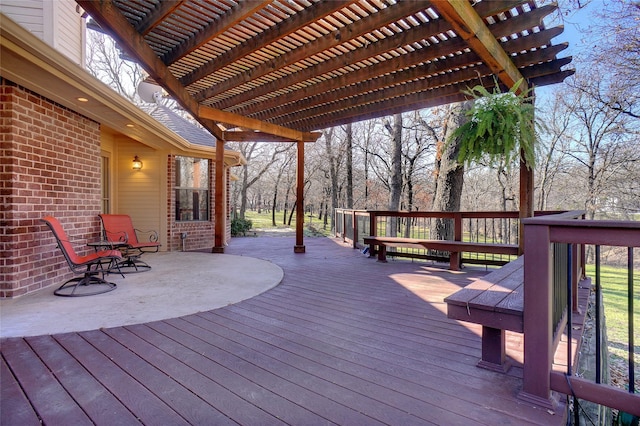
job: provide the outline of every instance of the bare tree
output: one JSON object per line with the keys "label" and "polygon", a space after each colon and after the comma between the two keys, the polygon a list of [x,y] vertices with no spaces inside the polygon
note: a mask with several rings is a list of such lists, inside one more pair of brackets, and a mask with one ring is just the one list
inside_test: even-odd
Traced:
{"label": "bare tree", "polygon": [[123,59],[122,53],[117,47],[114,41],[107,35],[98,31],[88,30],[87,35],[86,63],[87,71],[108,85],[121,95],[135,103],[137,99],[137,89],[138,85],[144,78],[144,71],[137,63]]}
{"label": "bare tree", "polygon": [[594,17],[589,32],[590,39],[595,48],[588,50],[587,58],[590,68],[595,67],[604,68],[606,79],[600,84],[589,87],[586,92],[592,96],[600,103],[610,108],[636,120],[640,118],[640,2],[625,0],[611,0],[601,3],[594,13]]}
{"label": "bare tree", "polygon": [[623,147],[632,138],[636,137],[629,128],[628,115],[619,110],[611,108],[606,104],[600,102],[588,94],[589,86],[598,85],[598,76],[591,69],[587,78],[577,74],[571,82],[564,95],[561,99],[563,106],[572,119],[572,128],[569,134],[569,142],[565,149],[566,154],[582,166],[586,177],[586,192],[584,199],[588,218],[593,220],[600,205],[609,202],[603,195],[609,182],[629,163],[638,161],[638,153],[630,153]]}
{"label": "bare tree", "polygon": [[560,101],[559,94],[556,94],[555,99],[548,105],[544,112],[543,120],[546,124],[542,130],[536,163],[537,190],[537,210],[548,210],[549,197],[553,190],[556,179],[566,168],[565,163],[565,155],[562,149],[562,143],[568,136],[569,128],[571,120],[569,114],[566,114],[564,109],[560,108]]}
{"label": "bare tree", "polygon": [[[273,186],[273,194],[271,206],[272,220],[272,226],[277,226],[276,221],[276,212],[278,209],[278,197],[281,186],[285,186],[287,195],[288,195],[289,188],[287,176],[291,164],[293,164],[295,160],[294,155],[294,151],[292,150],[293,144],[291,144],[288,151],[277,164],[276,177]],[[285,181],[284,185],[282,184],[283,180]]]}
{"label": "bare tree", "polygon": [[[324,131],[323,133],[328,164],[328,170],[325,169],[330,181],[331,207],[331,211],[335,211],[339,206],[338,198],[339,194],[339,180],[338,175],[342,160],[342,149],[338,146],[334,146],[335,142],[334,133],[335,128],[331,128]],[[335,229],[334,216],[331,214],[331,229]]]}
{"label": "bare tree", "polygon": [[349,209],[353,209],[354,205],[353,194],[353,132],[351,124],[347,124],[345,127],[346,138],[345,136],[346,144],[345,148],[346,164],[346,196],[347,200],[346,207]]}
{"label": "bare tree", "polygon": [[239,184],[239,190],[235,193],[240,199],[239,217],[244,219],[247,208],[248,196],[248,190],[259,181],[262,176],[272,167],[281,154],[291,149],[294,144],[279,144],[256,142],[250,143],[242,143],[237,145],[237,150],[240,151],[247,161],[241,170]]}

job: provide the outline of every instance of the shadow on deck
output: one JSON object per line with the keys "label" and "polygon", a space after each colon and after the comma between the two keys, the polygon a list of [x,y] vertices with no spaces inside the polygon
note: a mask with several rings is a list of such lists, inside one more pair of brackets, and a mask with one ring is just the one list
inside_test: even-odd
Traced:
{"label": "shadow on deck", "polygon": [[507,350],[515,365],[506,375],[475,367],[480,355],[480,327],[447,319],[443,298],[485,273],[484,269],[469,268],[462,272],[450,272],[444,266],[400,261],[381,264],[329,238],[306,238],[306,254],[294,254],[292,238],[234,238],[226,253],[268,259],[285,270],[282,284],[253,298],[215,310],[144,324],[46,336],[3,339],[2,344],[1,424],[116,424],[239,424],[248,425],[289,424],[296,425],[329,424],[359,425],[380,424],[410,425],[417,424],[563,424],[564,415],[526,404],[516,398],[521,385],[522,340],[519,334],[508,334]]}

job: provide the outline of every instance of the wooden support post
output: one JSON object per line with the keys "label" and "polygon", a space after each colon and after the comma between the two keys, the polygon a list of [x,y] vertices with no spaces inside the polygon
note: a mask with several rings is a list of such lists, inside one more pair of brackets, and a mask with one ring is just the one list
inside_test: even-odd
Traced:
{"label": "wooden support post", "polygon": [[546,408],[554,409],[556,402],[551,398],[550,375],[553,360],[552,327],[552,269],[553,265],[549,226],[541,225],[528,225],[526,231],[525,245],[524,280],[524,356],[523,387],[518,397]]}
{"label": "wooden support post", "polygon": [[225,189],[224,150],[224,141],[221,139],[216,139],[216,146],[215,169],[214,186],[215,184],[214,200],[214,246],[211,253],[224,253],[225,248],[226,230],[226,210]]}
{"label": "wooden support post", "polygon": [[296,188],[296,197],[297,201],[296,206],[296,243],[294,247],[294,253],[305,253],[305,247],[303,243],[304,215],[304,141],[297,141],[297,165]]}
{"label": "wooden support post", "polygon": [[524,227],[522,220],[529,217],[533,217],[534,211],[534,174],[533,167],[528,169],[524,157],[521,152],[520,167],[519,201],[520,202],[519,215],[520,222],[519,225],[519,255],[524,254]]}

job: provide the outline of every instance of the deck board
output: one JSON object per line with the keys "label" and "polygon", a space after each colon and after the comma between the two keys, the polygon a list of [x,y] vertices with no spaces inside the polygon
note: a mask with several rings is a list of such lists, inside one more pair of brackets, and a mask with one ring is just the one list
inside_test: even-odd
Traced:
{"label": "deck board", "polygon": [[98,382],[86,369],[50,336],[38,336],[25,338],[34,351],[42,360],[73,398],[94,422],[105,424],[133,423],[137,421],[135,416],[119,401]]}
{"label": "deck board", "polygon": [[41,424],[39,419],[29,401],[15,378],[9,369],[4,359],[0,359],[0,377],[1,381],[0,392],[0,424],[5,425],[17,425],[28,426]]}
{"label": "deck board", "polygon": [[258,296],[230,306],[163,321],[84,332],[2,340],[2,424],[34,424],[39,418],[48,424],[190,424],[299,425],[342,424],[346,425],[503,424],[563,424],[563,412],[553,414],[516,399],[522,384],[522,337],[516,333],[507,333],[507,352],[517,365],[504,375],[475,367],[481,350],[480,327],[448,319],[443,298],[483,276],[488,271],[470,267],[461,272],[447,271],[447,265],[401,261],[379,263],[329,238],[306,239],[306,254],[294,254],[292,238],[235,238],[226,253],[258,257],[277,263],[286,272],[282,284]]}

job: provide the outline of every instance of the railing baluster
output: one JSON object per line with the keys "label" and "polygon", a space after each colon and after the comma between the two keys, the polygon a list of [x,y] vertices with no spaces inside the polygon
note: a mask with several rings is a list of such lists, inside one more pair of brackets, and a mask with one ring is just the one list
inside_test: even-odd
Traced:
{"label": "railing baluster", "polygon": [[572,376],[572,316],[573,310],[571,306],[571,302],[573,298],[572,273],[572,266],[571,262],[572,258],[572,244],[567,244],[567,255],[566,268],[567,266],[566,278],[567,304],[566,302],[567,314],[567,336],[568,340],[567,357],[568,357],[567,362],[568,367],[567,375]]}
{"label": "railing baluster", "polygon": [[596,383],[600,384],[602,380],[602,374],[601,370],[602,362],[602,350],[601,345],[602,341],[601,330],[601,287],[600,258],[600,245],[595,245],[595,273],[596,287],[595,292],[596,303],[595,307],[596,325],[596,379]]}
{"label": "railing baluster", "polygon": [[629,347],[628,354],[629,376],[629,393],[635,393],[635,377],[634,334],[634,287],[633,276],[634,278],[633,269],[633,247],[628,247],[628,319]]}

